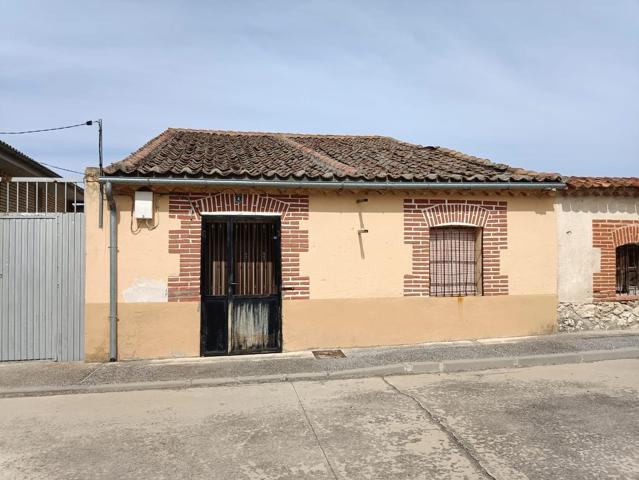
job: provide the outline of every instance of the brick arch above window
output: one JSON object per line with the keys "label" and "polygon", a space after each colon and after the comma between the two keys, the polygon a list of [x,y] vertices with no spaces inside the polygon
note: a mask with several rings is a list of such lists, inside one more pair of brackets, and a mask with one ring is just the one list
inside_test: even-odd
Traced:
{"label": "brick arch above window", "polygon": [[428,207],[422,210],[426,223],[430,227],[434,227],[446,225],[462,225],[479,227],[483,228],[486,224],[490,214],[489,210],[478,205],[465,203],[445,203]]}
{"label": "brick arch above window", "polygon": [[635,224],[622,227],[617,229],[612,232],[614,247],[618,247],[626,244],[635,243],[639,243],[639,224]]}

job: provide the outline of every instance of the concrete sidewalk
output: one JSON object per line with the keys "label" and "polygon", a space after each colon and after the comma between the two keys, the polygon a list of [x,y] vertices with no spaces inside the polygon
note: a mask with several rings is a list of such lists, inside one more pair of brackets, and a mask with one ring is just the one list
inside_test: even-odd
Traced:
{"label": "concrete sidewalk", "polygon": [[606,332],[569,333],[531,337],[435,343],[407,346],[351,349],[344,349],[345,358],[316,359],[312,352],[301,352],[263,355],[135,361],[99,364],[81,363],[26,362],[0,364],[0,397],[49,395],[56,394],[161,389],[169,389],[249,383],[277,382],[291,380],[313,380],[407,374],[437,373],[587,362],[618,359],[639,358],[639,331],[610,331]]}

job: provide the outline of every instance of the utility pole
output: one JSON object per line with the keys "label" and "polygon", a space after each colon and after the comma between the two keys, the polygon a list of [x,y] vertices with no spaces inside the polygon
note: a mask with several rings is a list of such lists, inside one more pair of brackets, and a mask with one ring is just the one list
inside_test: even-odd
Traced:
{"label": "utility pole", "polygon": [[[86,122],[86,125],[92,125],[94,122],[98,124],[98,142],[99,164],[99,175],[102,176],[103,174],[103,123],[102,118],[94,121],[91,120]],[[100,194],[99,209],[98,220],[99,228],[102,228],[103,224],[103,194],[104,196],[102,184],[100,182],[99,187]]]}
{"label": "utility pole", "polygon": [[99,165],[100,175],[104,174],[103,173],[103,126],[102,119],[98,119],[97,121],[98,125],[99,141]]}

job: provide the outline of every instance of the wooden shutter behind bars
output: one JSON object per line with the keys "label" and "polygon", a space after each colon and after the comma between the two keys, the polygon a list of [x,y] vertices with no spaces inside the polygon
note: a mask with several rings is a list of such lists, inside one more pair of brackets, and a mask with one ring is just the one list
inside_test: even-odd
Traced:
{"label": "wooden shutter behind bars", "polygon": [[430,229],[430,296],[465,296],[482,294],[482,252],[481,229],[470,227],[439,227]]}

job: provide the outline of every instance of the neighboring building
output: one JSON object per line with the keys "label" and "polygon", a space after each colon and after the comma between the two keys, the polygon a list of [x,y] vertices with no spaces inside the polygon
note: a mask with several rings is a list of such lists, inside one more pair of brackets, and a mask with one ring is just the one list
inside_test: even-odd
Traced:
{"label": "neighboring building", "polygon": [[19,210],[22,211],[34,211],[36,203],[36,199],[40,200],[44,199],[44,193],[32,187],[30,192],[26,189],[20,190],[18,185],[9,183],[7,180],[12,177],[60,177],[56,173],[31,158],[8,144],[0,140],[0,213]]}
{"label": "neighboring building", "polygon": [[84,360],[84,267],[85,261],[84,240],[83,191],[81,178],[64,178],[7,144],[0,141],[0,361],[52,360],[63,361]]}
{"label": "neighboring building", "polygon": [[0,140],[0,177],[60,177],[56,173],[8,144]]}
{"label": "neighboring building", "polygon": [[11,178],[43,178],[52,179],[61,178],[58,174],[5,142],[0,141],[0,213],[14,213],[57,212],[74,211],[74,202],[76,203],[75,211],[81,211],[83,193],[81,188],[53,181],[36,183],[35,181],[11,182]]}
{"label": "neighboring building", "polygon": [[567,179],[567,187],[557,199],[558,242],[559,248],[559,330],[639,328],[639,178],[617,178],[571,177]]}
{"label": "neighboring building", "polygon": [[[123,160],[108,167],[100,180],[96,169],[88,170],[86,188],[87,253],[85,350],[87,360],[146,358],[400,344],[555,332],[557,322],[557,257],[555,193],[565,186],[561,176],[512,168],[443,148],[413,145],[386,137],[224,132],[169,129]],[[106,189],[105,208],[117,208],[113,225],[106,210],[104,228],[98,228],[99,179]],[[110,302],[110,279],[117,269],[116,302]],[[117,332],[109,323],[117,317]]]}

